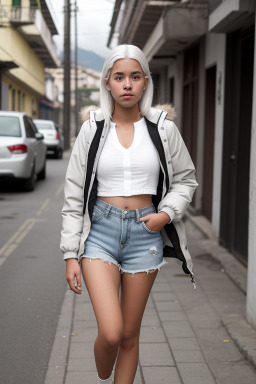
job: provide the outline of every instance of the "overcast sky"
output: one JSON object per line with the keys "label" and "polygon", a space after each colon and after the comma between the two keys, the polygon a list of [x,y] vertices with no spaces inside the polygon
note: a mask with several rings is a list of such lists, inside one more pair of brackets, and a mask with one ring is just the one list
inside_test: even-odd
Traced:
{"label": "overcast sky", "polygon": [[[109,51],[106,45],[108,39],[114,4],[115,4],[115,0],[77,0],[78,9],[78,47],[92,51],[105,58]],[[59,32],[59,36],[55,36],[54,40],[57,45],[59,51],[63,49],[64,12],[63,14],[64,0],[50,0],[55,13],[55,18],[57,23],[57,27]],[[71,44],[74,44],[74,25],[72,21],[71,40]],[[71,4],[74,2],[71,0]]]}

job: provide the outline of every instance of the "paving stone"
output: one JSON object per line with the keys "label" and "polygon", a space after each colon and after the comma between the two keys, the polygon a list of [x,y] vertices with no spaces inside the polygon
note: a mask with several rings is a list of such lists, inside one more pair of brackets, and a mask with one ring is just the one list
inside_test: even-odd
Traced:
{"label": "paving stone", "polygon": [[195,336],[193,331],[188,321],[172,321],[170,322],[163,322],[162,324],[164,328],[166,334],[168,338],[177,336],[186,338],[187,337],[193,337]]}
{"label": "paving stone", "polygon": [[146,384],[176,384],[182,384],[181,380],[180,379],[176,368],[174,367],[142,367],[143,374],[145,381]]}
{"label": "paving stone", "polygon": [[140,346],[140,358],[139,358],[141,366],[173,366],[175,365],[169,348],[168,343],[141,343]]}
{"label": "paving stone", "polygon": [[193,377],[194,378],[207,378],[212,379],[212,375],[211,372],[208,367],[207,364],[203,363],[177,363],[179,371],[183,380]]}
{"label": "paving stone", "polygon": [[166,283],[159,283],[155,282],[152,288],[152,292],[164,292],[169,293],[170,291],[170,285]]}
{"label": "paving stone", "polygon": [[155,302],[156,307],[159,312],[164,311],[182,311],[182,308],[179,302],[177,300],[175,301],[164,301]]}
{"label": "paving stone", "polygon": [[142,321],[142,326],[160,326],[159,318],[158,318],[157,314],[144,314]]}
{"label": "paving stone", "polygon": [[83,371],[75,372],[67,372],[67,375],[65,380],[65,384],[89,384],[96,383],[97,381],[97,374],[95,370],[93,371],[87,371],[81,372]]}
{"label": "paving stone", "polygon": [[88,343],[75,342],[77,343],[71,343],[69,354],[69,358],[73,359],[78,358],[86,358],[84,359],[90,358],[94,358],[94,351],[92,347],[91,349],[89,344],[88,346]]}
{"label": "paving stone", "polygon": [[172,351],[177,350],[199,350],[200,348],[200,347],[196,339],[197,338],[191,338],[175,337],[171,337],[173,338],[168,338],[169,343],[172,350]]}
{"label": "paving stone", "polygon": [[200,350],[187,350],[183,349],[185,350],[173,350],[174,358],[177,363],[182,363],[180,362],[189,363],[205,363],[205,360]]}
{"label": "paving stone", "polygon": [[183,320],[183,321],[187,320],[187,318],[184,313],[183,311],[161,311],[160,313],[159,311],[159,316],[162,321],[162,322],[169,321],[174,321]]}
{"label": "paving stone", "polygon": [[67,370],[70,371],[91,371],[96,369],[94,356],[93,358],[86,357],[88,358],[74,358],[76,359],[69,358],[69,360]]}
{"label": "paving stone", "polygon": [[177,300],[177,296],[174,293],[170,292],[152,292],[152,294],[151,294],[155,302],[156,301],[173,301]]}
{"label": "paving stone", "polygon": [[98,333],[96,328],[90,328],[75,326],[72,331],[71,343],[74,342],[74,343],[79,342],[89,342],[94,343]]}
{"label": "paving stone", "polygon": [[218,384],[220,383],[218,380],[218,382],[212,377],[188,377],[183,379],[183,384]]}
{"label": "paving stone", "polygon": [[140,341],[141,343],[146,342],[166,342],[166,339],[164,335],[163,331],[161,327],[146,327],[142,326],[141,329],[140,337]]}

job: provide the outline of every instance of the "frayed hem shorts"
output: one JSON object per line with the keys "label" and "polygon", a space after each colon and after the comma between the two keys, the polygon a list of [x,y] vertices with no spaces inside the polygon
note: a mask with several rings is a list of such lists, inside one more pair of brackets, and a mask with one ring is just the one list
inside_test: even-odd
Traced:
{"label": "frayed hem shorts", "polygon": [[121,273],[153,272],[167,263],[163,257],[163,239],[160,231],[152,231],[147,227],[145,222],[140,222],[139,218],[156,212],[154,205],[134,210],[125,210],[109,204],[98,198],[97,198],[92,215],[91,229],[85,243],[85,251],[83,257],[91,259],[100,259],[103,261],[115,264],[119,269]]}

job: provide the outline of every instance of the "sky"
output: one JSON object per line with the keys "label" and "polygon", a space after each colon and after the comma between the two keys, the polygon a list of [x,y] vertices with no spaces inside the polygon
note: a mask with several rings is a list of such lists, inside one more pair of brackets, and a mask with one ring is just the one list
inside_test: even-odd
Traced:
{"label": "sky", "polygon": [[[107,42],[110,30],[110,26],[115,0],[77,0],[78,12],[77,20],[78,38],[78,47],[91,51],[92,51],[105,58],[110,50],[107,47]],[[55,18],[59,34],[60,35],[53,37],[59,52],[63,49],[64,21],[64,15],[63,10],[64,4],[64,0],[51,0],[51,4],[55,14]],[[73,24],[74,17],[72,17],[71,32],[71,47],[74,47],[74,22]],[[74,3],[74,1],[70,0],[70,4]]]}

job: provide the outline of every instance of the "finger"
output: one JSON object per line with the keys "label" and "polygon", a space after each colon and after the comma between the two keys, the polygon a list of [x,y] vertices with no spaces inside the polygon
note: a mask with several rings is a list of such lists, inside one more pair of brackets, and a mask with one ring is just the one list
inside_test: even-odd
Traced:
{"label": "finger", "polygon": [[145,216],[140,218],[140,221],[144,221],[148,220],[148,215]]}
{"label": "finger", "polygon": [[75,278],[69,278],[67,279],[70,289],[71,290],[76,293],[79,294],[83,293],[77,288],[76,288],[75,284],[76,286]]}
{"label": "finger", "polygon": [[81,273],[80,272],[76,275],[77,285],[77,289],[81,291],[82,291],[82,286],[81,277]]}

